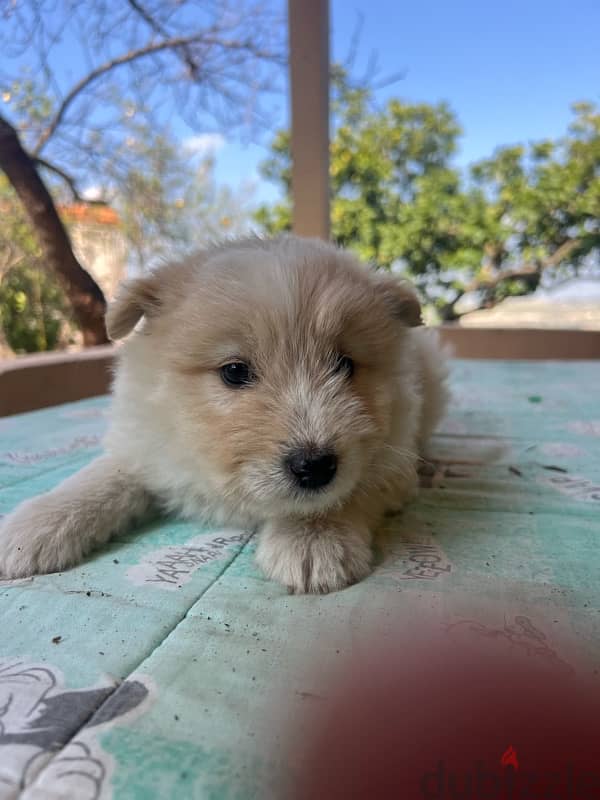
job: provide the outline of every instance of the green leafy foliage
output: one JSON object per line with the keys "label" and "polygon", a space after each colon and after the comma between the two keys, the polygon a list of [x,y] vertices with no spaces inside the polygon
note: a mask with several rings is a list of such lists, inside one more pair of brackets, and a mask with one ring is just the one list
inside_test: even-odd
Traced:
{"label": "green leafy foliage", "polygon": [[[381,267],[402,269],[418,284],[426,300],[444,320],[456,317],[455,301],[468,291],[475,291],[480,305],[491,305],[506,296],[534,291],[544,274],[575,273],[600,252],[600,111],[590,103],[574,104],[574,122],[566,135],[558,140],[537,142],[526,146],[500,147],[490,158],[475,164],[464,174],[453,163],[462,129],[447,104],[414,104],[392,99],[382,108],[376,107],[370,90],[351,86],[342,68],[335,67],[332,74],[334,119],[330,153],[332,236],[336,242]],[[269,234],[291,229],[291,172],[289,131],[280,131],[274,138],[269,159],[262,166],[263,176],[280,184],[284,199],[278,205],[260,207],[255,218]]]}
{"label": "green leafy foliage", "polygon": [[0,318],[7,343],[15,353],[29,353],[55,349],[60,341],[68,306],[63,292],[51,273],[34,263],[25,262],[11,268],[4,276],[0,284]]}
{"label": "green leafy foliage", "polygon": [[44,268],[40,252],[30,227],[13,192],[4,176],[0,176],[0,325],[3,336],[10,348],[17,353],[35,352],[54,349],[60,340],[69,317],[66,298],[54,275]]}

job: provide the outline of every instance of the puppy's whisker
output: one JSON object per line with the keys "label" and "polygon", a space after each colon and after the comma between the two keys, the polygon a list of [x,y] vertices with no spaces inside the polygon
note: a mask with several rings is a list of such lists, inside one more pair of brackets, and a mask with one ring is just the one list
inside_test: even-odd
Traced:
{"label": "puppy's whisker", "polygon": [[383,446],[384,449],[389,450],[400,456],[406,456],[406,457],[420,461],[425,461],[425,459],[423,458],[416,452],[407,448],[402,448],[392,445],[388,443],[384,443]]}

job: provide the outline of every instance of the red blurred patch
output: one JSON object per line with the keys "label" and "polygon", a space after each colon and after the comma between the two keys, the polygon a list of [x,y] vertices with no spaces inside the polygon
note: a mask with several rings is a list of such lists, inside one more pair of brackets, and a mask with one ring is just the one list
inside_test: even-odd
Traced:
{"label": "red blurred patch", "polygon": [[505,767],[511,765],[515,770],[519,768],[518,760],[516,752],[511,744],[503,754],[500,761],[501,766]]}
{"label": "red blurred patch", "polygon": [[566,650],[555,645],[557,658],[548,659],[547,648],[518,648],[504,637],[483,637],[469,631],[467,638],[457,641],[442,626],[424,625],[411,631],[402,630],[393,643],[372,642],[367,656],[346,664],[332,686],[323,710],[308,732],[305,727],[302,744],[308,754],[298,764],[298,781],[291,795],[296,800],[352,798],[401,798],[405,800],[519,800],[547,798],[577,800],[600,797],[600,687],[596,679],[575,667]]}

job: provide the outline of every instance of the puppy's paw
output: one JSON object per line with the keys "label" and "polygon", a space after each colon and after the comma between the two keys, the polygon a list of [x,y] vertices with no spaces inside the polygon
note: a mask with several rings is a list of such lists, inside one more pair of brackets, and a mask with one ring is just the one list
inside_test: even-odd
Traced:
{"label": "puppy's paw", "polygon": [[57,509],[55,503],[47,496],[43,495],[24,502],[0,522],[0,578],[9,579],[26,577],[36,574],[54,572],[61,570],[81,561],[84,555],[81,541],[74,533],[73,526],[68,509]]}
{"label": "puppy's paw", "polygon": [[370,535],[368,530],[336,522],[331,523],[296,520],[273,520],[265,524],[259,537],[256,558],[257,562],[268,577],[286,585],[293,593],[326,593],[341,589],[366,577],[371,571],[372,552],[370,546]]}

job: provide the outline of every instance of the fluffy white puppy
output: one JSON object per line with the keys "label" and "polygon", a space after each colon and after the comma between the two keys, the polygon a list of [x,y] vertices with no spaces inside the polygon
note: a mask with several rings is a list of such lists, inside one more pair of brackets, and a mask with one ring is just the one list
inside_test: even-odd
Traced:
{"label": "fluffy white puppy", "polygon": [[120,339],[135,330],[119,350],[110,425],[103,456],[47,494],[22,503],[0,526],[0,574],[12,578],[65,569],[130,525],[155,502],[169,512],[258,528],[257,560],[266,575],[301,593],[337,590],[368,575],[371,565],[371,537],[386,510],[399,508],[416,491],[418,454],[444,409],[446,368],[433,332],[420,329],[420,306],[410,286],[391,275],[366,268],[350,254],[323,242],[288,236],[270,240],[250,239],[226,243],[125,284],[106,316],[110,337]]}

